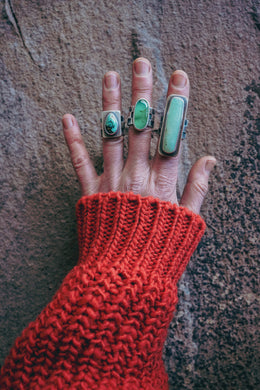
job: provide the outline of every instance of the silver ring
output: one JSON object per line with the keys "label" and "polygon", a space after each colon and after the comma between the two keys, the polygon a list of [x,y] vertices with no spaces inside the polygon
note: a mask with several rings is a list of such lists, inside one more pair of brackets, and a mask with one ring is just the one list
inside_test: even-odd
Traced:
{"label": "silver ring", "polygon": [[124,125],[124,119],[122,115],[121,117],[121,111],[117,110],[111,111],[113,110],[108,110],[110,111],[102,111],[101,121],[102,125],[101,130],[101,136],[104,138],[115,138],[119,137],[123,135]]}
{"label": "silver ring", "polygon": [[[181,140],[182,138],[182,140],[186,139],[187,133],[187,131],[186,130],[189,124],[189,120],[187,119],[186,118],[184,124],[182,134]],[[158,133],[156,134],[160,135],[162,127],[163,120],[164,116],[162,115],[161,114],[161,119],[159,128],[158,129],[154,129],[152,132],[152,134],[154,133]]]}
{"label": "silver ring", "polygon": [[166,105],[162,122],[160,133],[160,137],[158,147],[158,151],[160,155],[165,156],[176,156],[179,151],[181,139],[184,139],[186,135],[186,129],[188,122],[186,119],[186,115],[188,103],[188,100],[185,96],[173,94],[167,98]]}
{"label": "silver ring", "polygon": [[140,98],[136,103],[135,105],[130,107],[129,110],[129,116],[127,120],[127,124],[129,128],[129,126],[133,126],[136,130],[141,131],[148,127],[153,128],[154,124],[155,109],[154,111],[154,109],[150,107],[149,103],[146,99],[142,98]]}

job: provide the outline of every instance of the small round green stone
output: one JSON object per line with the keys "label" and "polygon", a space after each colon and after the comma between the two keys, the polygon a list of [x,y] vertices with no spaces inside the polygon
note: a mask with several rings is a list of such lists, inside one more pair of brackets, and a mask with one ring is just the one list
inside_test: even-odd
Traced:
{"label": "small round green stone", "polygon": [[135,106],[134,115],[134,127],[139,130],[140,130],[144,129],[147,125],[149,114],[149,106],[148,102],[144,99],[139,99],[136,104]]}
{"label": "small round green stone", "polygon": [[115,134],[117,132],[118,126],[118,122],[116,117],[113,113],[109,113],[106,118],[105,123],[105,131],[109,134]]}

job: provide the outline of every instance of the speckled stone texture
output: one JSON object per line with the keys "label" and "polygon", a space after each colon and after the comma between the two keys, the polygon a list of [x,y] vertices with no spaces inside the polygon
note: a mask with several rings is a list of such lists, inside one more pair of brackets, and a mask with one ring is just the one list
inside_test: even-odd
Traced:
{"label": "speckled stone texture", "polygon": [[[113,1],[75,0],[6,0],[0,2],[1,12],[0,40],[1,66],[1,252],[0,275],[0,351],[2,363],[12,344],[22,330],[48,303],[66,274],[76,264],[77,254],[75,204],[80,195],[61,130],[61,116],[69,111],[78,118],[89,151],[98,171],[102,171],[102,152],[100,135],[101,80],[104,73],[111,69],[118,71],[122,77],[123,105],[125,116],[130,103],[132,61],[139,55],[147,56],[153,64],[154,78],[154,94],[153,107],[162,112],[164,106],[168,80],[172,71],[180,67],[189,74],[192,88],[188,116],[189,120],[188,135],[182,150],[179,186],[182,190],[189,168],[198,157],[212,153],[219,161],[212,175],[208,197],[201,211],[209,228],[179,285],[180,299],[177,312],[170,327],[164,353],[165,362],[169,375],[171,389],[185,390],[230,389],[254,390],[259,388],[259,335],[257,326],[259,303],[257,293],[259,286],[259,145],[260,141],[259,122],[260,66],[259,43],[259,1],[249,0],[174,0]],[[157,140],[156,136],[153,140],[153,151]]]}

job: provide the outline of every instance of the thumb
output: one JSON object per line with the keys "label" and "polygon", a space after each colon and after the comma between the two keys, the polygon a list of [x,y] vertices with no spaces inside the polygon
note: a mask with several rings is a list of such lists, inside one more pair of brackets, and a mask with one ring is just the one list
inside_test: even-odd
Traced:
{"label": "thumb", "polygon": [[207,193],[208,189],[208,182],[210,173],[216,164],[216,159],[212,156],[205,156],[200,159],[194,164],[189,173],[186,185],[184,189],[182,197],[180,202],[180,206],[187,207],[195,213],[199,214],[201,206]]}

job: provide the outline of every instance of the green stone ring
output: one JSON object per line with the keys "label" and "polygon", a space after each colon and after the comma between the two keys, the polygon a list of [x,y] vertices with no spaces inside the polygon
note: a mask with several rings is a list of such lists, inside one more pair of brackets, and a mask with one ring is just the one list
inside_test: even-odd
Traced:
{"label": "green stone ring", "polygon": [[129,116],[127,121],[127,125],[129,126],[133,125],[136,130],[141,131],[148,127],[149,127],[153,128],[154,124],[154,118],[155,110],[149,106],[149,102],[146,99],[142,98],[137,101],[135,105],[130,107],[129,110]]}
{"label": "green stone ring", "polygon": [[114,138],[119,137],[123,135],[124,123],[124,119],[121,115],[121,113],[118,109],[114,111],[102,111],[101,124],[102,122],[101,134],[103,138]]}
{"label": "green stone ring", "polygon": [[185,129],[187,125],[186,115],[188,104],[188,100],[185,96],[173,94],[169,96],[167,100],[161,127],[160,133],[160,137],[158,149],[159,154],[165,156],[177,156],[180,146],[181,139],[185,137]]}

